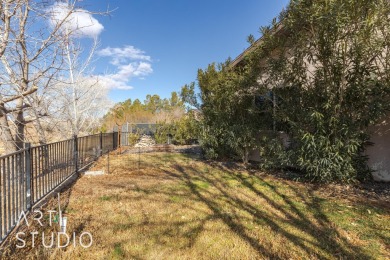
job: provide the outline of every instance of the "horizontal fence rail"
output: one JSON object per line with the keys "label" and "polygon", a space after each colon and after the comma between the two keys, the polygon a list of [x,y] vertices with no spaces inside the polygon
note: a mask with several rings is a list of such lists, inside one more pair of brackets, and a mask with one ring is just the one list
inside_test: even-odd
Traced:
{"label": "horizontal fence rail", "polygon": [[27,143],[23,149],[14,153],[0,156],[0,241],[1,243],[15,227],[21,213],[29,211],[34,205],[60,185],[71,176],[89,165],[99,157],[114,150],[118,147],[118,132],[111,133],[103,133],[81,137],[74,136],[74,138],[68,140],[32,147]]}

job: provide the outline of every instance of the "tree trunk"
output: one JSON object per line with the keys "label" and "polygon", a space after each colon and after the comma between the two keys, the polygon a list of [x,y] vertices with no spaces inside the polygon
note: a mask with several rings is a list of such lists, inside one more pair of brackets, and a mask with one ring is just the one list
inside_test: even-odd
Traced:
{"label": "tree trunk", "polygon": [[17,150],[23,149],[24,148],[25,136],[25,122],[23,108],[24,102],[23,98],[20,98],[17,100],[17,104],[16,109],[17,107],[16,116],[16,124],[15,141],[15,145]]}
{"label": "tree trunk", "polygon": [[244,165],[247,165],[249,161],[249,149],[246,147],[245,146],[243,153],[242,158]]}
{"label": "tree trunk", "polygon": [[11,153],[16,151],[17,149],[15,145],[14,139],[7,119],[7,115],[6,115],[4,106],[1,106],[0,109],[0,125],[2,138],[5,148],[5,152],[7,153]]}
{"label": "tree trunk", "polygon": [[40,116],[37,111],[35,107],[34,106],[33,111],[34,115],[36,119],[33,123],[36,130],[38,134],[39,142],[40,146],[41,145],[47,144],[47,140],[45,131],[41,123],[41,119]]}
{"label": "tree trunk", "polygon": [[47,141],[45,131],[43,128],[41,123],[39,119],[38,119],[34,121],[34,125],[37,132],[38,133],[39,143],[41,145],[47,144]]}

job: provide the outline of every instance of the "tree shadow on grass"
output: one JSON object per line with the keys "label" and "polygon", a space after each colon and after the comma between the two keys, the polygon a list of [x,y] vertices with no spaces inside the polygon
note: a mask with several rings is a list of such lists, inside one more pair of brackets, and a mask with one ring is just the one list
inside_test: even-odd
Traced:
{"label": "tree shadow on grass", "polygon": [[[305,252],[306,256],[315,256],[321,258],[327,258],[332,257],[354,259],[370,259],[371,257],[362,251],[360,247],[352,244],[340,234],[335,226],[323,211],[319,198],[313,195],[309,196],[305,195],[291,185],[286,185],[285,190],[279,190],[278,186],[271,183],[259,177],[234,172],[224,168],[223,173],[207,174],[191,165],[183,165],[179,163],[174,166],[177,173],[166,170],[166,174],[179,179],[189,187],[190,191],[212,211],[215,218],[222,220],[235,234],[250,244],[250,246],[264,257],[269,258],[284,258],[290,256],[284,252],[276,252],[267,245],[262,244],[257,236],[246,227],[245,221],[252,220],[259,225],[267,225],[273,232],[283,239],[277,241],[287,240],[300,250]],[[268,210],[262,210],[260,206],[243,195],[234,193],[240,189],[232,189],[228,181],[234,181],[236,186],[248,189],[265,203]],[[295,198],[302,200],[303,208],[299,206],[286,194],[287,190]],[[210,184],[210,189],[201,187],[199,181]],[[227,214],[225,209],[227,204],[231,211]],[[219,194],[223,199],[214,194]],[[196,229],[201,231],[201,226]],[[209,191],[213,189],[213,194]]]}
{"label": "tree shadow on grass", "polygon": [[[112,233],[113,239],[105,242],[104,246],[109,247],[118,258],[127,258],[144,259],[145,257],[160,258],[173,252],[185,257],[187,252],[194,252],[202,257],[213,257],[224,258],[234,257],[219,251],[208,254],[208,243],[219,244],[219,248],[229,252],[229,245],[224,242],[234,236],[234,243],[246,244],[244,248],[234,249],[236,254],[250,248],[250,254],[258,253],[256,255],[243,255],[242,258],[256,257],[274,259],[299,258],[326,258],[371,259],[369,255],[342,235],[336,225],[329,219],[329,215],[323,205],[323,199],[317,196],[309,189],[300,189],[291,182],[259,177],[238,168],[226,167],[216,164],[208,164],[187,154],[184,158],[174,157],[164,160],[154,158],[154,162],[143,161],[146,170],[142,169],[136,174],[121,173],[120,178],[114,175],[103,183],[107,196],[113,197],[111,203],[131,202],[131,214],[119,208],[111,214],[117,215],[100,226]],[[205,236],[212,236],[208,241],[204,242]],[[80,231],[85,228],[84,223],[80,227]],[[139,250],[132,250],[135,244]],[[221,240],[210,241],[217,238]]]}

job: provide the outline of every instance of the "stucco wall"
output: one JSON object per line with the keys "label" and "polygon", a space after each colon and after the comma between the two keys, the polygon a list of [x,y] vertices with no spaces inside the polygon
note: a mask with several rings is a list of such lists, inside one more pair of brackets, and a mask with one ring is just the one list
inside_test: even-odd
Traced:
{"label": "stucco wall", "polygon": [[382,120],[380,124],[370,127],[371,137],[370,141],[375,145],[367,147],[366,153],[369,157],[369,161],[368,164],[373,171],[374,169],[373,176],[374,180],[379,181],[383,181],[390,182],[390,114],[386,119]]}
{"label": "stucco wall", "polygon": [[[249,152],[249,159],[250,161],[259,162],[261,161],[259,149],[255,149]],[[283,144],[286,149],[290,144],[290,139],[288,135],[286,133],[282,132],[278,132],[279,137],[280,137]],[[260,142],[260,140],[263,136],[272,135],[273,135],[273,131],[261,131],[259,134],[258,138],[257,136],[257,142]]]}
{"label": "stucco wall", "polygon": [[[375,144],[366,148],[366,154],[369,158],[368,164],[371,169],[374,170],[373,175],[374,180],[379,181],[390,182],[390,114],[386,119],[382,120],[380,124],[370,127],[371,137],[371,142]],[[253,161],[261,161],[259,150],[256,149],[250,152],[249,159]],[[289,138],[285,133],[281,132],[279,134],[282,139],[286,148],[289,144]],[[268,133],[264,132],[259,135],[259,139],[263,135]]]}

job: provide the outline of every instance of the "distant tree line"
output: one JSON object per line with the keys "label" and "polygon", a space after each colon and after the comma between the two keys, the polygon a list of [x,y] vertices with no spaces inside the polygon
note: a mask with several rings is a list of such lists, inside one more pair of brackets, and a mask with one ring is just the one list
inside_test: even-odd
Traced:
{"label": "distant tree line", "polygon": [[[195,142],[199,136],[199,122],[195,119],[194,112],[189,108],[185,98],[187,88],[183,87],[182,93],[172,92],[170,98],[162,98],[158,95],[147,95],[145,100],[142,102],[138,99],[132,100],[128,99],[113,106],[103,118],[102,128],[98,130],[105,132],[110,131],[115,127],[121,127],[129,123],[130,125],[141,124],[157,124],[155,138],[158,143],[166,143],[169,135],[174,143],[181,144],[189,144]],[[139,131],[130,136],[130,143],[135,143],[143,132]]]}

